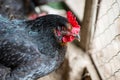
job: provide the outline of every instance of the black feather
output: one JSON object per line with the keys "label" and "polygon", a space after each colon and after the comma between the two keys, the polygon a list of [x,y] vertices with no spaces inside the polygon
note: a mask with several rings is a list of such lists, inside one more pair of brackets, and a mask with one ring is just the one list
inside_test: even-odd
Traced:
{"label": "black feather", "polygon": [[[0,80],[34,80],[45,75],[58,68],[62,62],[63,62],[66,50],[66,46],[61,46],[59,42],[56,41],[53,30],[54,29],[59,26],[63,26],[66,25],[67,21],[66,18],[56,15],[45,15],[47,16],[40,17],[35,20],[27,21],[17,20],[13,20],[11,21],[6,18],[2,18],[4,17],[0,16],[0,64],[6,68],[10,68],[11,70],[5,72],[6,76],[2,77],[0,77]],[[0,71],[0,75],[1,73],[3,76],[3,71]]]}

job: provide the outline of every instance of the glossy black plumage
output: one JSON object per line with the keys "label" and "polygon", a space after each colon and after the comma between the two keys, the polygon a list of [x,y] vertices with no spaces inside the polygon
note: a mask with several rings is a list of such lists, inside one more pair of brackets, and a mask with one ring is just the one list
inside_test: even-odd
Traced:
{"label": "glossy black plumage", "polygon": [[[24,19],[25,18],[25,11],[28,11],[26,10],[27,8],[25,9],[25,5],[24,5],[24,2],[23,2],[24,0],[0,0],[0,15],[4,16],[4,17],[8,17],[8,18],[19,18],[19,19]],[[26,1],[26,0],[25,1]]]}
{"label": "glossy black plumage", "polygon": [[62,62],[63,62],[66,50],[66,46],[62,46],[57,40],[58,37],[55,37],[53,29],[56,29],[54,28],[65,26],[67,22],[66,18],[56,15],[46,15],[31,21],[13,20],[11,21],[6,18],[2,18],[4,17],[0,16],[0,76],[0,80],[36,80],[36,79],[45,75],[46,75],[59,67]]}

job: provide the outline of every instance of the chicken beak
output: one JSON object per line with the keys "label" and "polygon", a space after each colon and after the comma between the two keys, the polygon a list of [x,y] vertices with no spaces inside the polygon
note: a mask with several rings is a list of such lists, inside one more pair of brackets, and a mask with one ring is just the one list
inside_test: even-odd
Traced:
{"label": "chicken beak", "polygon": [[75,36],[75,39],[79,41],[80,43],[80,35],[79,34]]}

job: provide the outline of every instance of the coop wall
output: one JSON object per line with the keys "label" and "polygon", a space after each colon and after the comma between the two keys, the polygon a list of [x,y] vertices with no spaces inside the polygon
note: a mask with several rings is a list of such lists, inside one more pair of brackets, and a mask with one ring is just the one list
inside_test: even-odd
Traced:
{"label": "coop wall", "polygon": [[95,63],[95,65],[102,79],[103,80],[120,80],[120,0],[98,0],[101,2],[97,5],[98,7],[98,13],[97,20],[95,24],[95,33],[92,40],[89,52],[90,52],[94,63]]}

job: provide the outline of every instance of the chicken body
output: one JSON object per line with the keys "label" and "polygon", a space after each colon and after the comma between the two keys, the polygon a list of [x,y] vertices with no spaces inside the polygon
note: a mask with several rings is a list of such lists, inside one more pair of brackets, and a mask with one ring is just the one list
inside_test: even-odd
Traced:
{"label": "chicken body", "polygon": [[57,38],[54,34],[53,28],[54,29],[59,26],[64,26],[67,22],[67,20],[63,17],[56,15],[46,15],[48,16],[43,16],[35,20],[29,21],[13,20],[11,21],[6,18],[2,18],[4,17],[0,16],[0,76],[0,80],[35,80],[51,72],[59,67],[62,62],[63,62],[67,46],[62,46],[57,40],[58,36]]}
{"label": "chicken body", "polygon": [[[27,11],[25,8],[23,0],[0,0],[0,14],[5,17],[11,18],[15,18],[24,19],[25,17],[25,11]],[[27,0],[25,0],[25,1],[26,1]]]}

